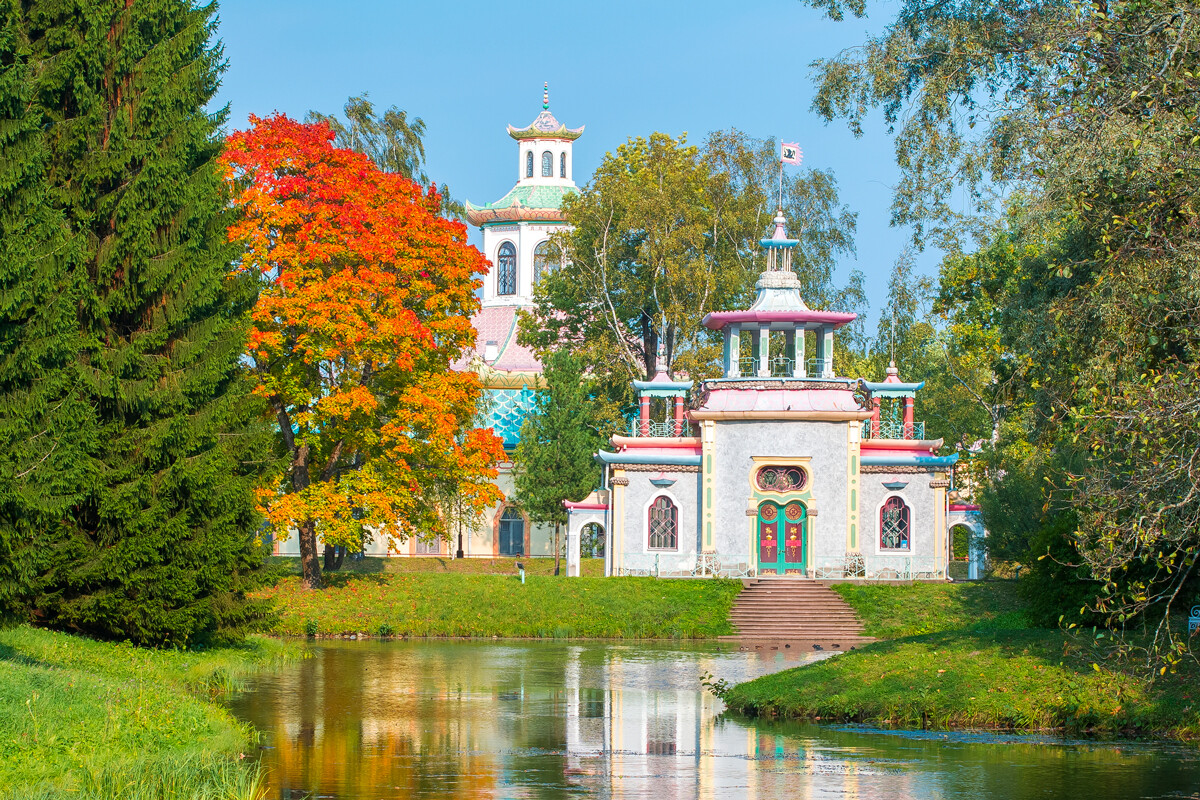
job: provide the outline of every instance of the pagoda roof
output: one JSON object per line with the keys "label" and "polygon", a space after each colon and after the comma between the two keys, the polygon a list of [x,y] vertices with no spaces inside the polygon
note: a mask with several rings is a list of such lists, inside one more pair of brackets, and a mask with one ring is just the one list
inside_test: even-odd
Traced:
{"label": "pagoda roof", "polygon": [[566,196],[578,190],[572,186],[534,184],[516,185],[501,199],[492,203],[477,206],[467,201],[465,205],[467,218],[473,224],[479,226],[489,223],[508,221],[563,221],[561,206]]}
{"label": "pagoda roof", "polygon": [[831,325],[836,329],[857,319],[856,313],[807,310],[758,310],[750,309],[739,311],[711,312],[703,318],[702,324],[710,329],[719,330],[730,324],[759,323],[785,323],[795,325],[811,324],[815,326]]}
{"label": "pagoda roof", "polygon": [[524,128],[517,128],[511,125],[507,125],[507,131],[512,138],[517,140],[538,139],[554,139],[573,140],[577,139],[583,134],[585,126],[574,129],[569,129],[555,118],[548,108],[544,107],[532,123]]}
{"label": "pagoda roof", "polygon": [[[516,379],[518,386],[527,383],[529,377],[540,374],[543,368],[533,351],[517,342],[520,306],[505,305],[484,307],[473,316],[471,322],[477,333],[474,349],[466,352],[452,364],[452,369],[461,371],[471,368],[473,362],[483,366],[483,371],[490,384],[502,385],[506,383],[503,379],[507,374]],[[490,363],[484,362],[488,341],[496,343],[496,359]]]}

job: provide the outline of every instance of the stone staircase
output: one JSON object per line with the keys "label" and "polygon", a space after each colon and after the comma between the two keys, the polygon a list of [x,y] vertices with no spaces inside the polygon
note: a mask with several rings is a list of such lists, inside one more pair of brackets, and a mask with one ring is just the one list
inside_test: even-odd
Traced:
{"label": "stone staircase", "polygon": [[730,621],[738,632],[736,636],[722,638],[830,643],[838,643],[843,650],[870,640],[862,636],[863,626],[852,608],[824,582],[799,579],[743,579],[743,590],[738,596],[730,613]]}

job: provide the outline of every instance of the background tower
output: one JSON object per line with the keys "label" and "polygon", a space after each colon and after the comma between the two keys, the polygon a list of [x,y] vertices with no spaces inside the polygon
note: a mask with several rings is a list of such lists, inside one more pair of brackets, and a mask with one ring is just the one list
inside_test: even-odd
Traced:
{"label": "background tower", "polygon": [[545,270],[553,268],[562,262],[548,241],[551,235],[565,225],[560,207],[566,195],[577,190],[573,178],[573,142],[582,135],[584,128],[569,129],[555,118],[549,110],[548,88],[544,88],[542,109],[534,121],[524,128],[507,127],[508,134],[517,142],[517,184],[497,202],[478,206],[466,201],[467,219],[482,229],[484,253],[493,265],[483,288],[483,307],[531,305],[533,285]]}

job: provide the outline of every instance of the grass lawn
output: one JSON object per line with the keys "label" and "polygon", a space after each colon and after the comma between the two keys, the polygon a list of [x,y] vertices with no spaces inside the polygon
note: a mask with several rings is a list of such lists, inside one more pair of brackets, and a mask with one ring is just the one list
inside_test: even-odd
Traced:
{"label": "grass lawn", "polygon": [[1016,730],[1058,730],[1125,735],[1156,735],[1187,739],[1200,738],[1200,671],[1194,663],[1154,680],[1132,666],[1127,669],[1101,656],[1090,633],[1028,628],[1013,582],[991,582],[974,584],[862,585],[843,584],[834,587],[863,618],[867,635],[889,638],[811,665],[763,677],[731,688],[723,699],[732,710],[756,716],[796,718],[829,722],[862,722],[912,728],[992,728]]}
{"label": "grass lawn", "polygon": [[[517,575],[516,563],[524,564],[527,575],[553,575],[554,558],[472,558],[456,559],[446,556],[421,556],[417,557],[366,557],[356,560],[347,558],[337,573],[366,574],[450,573],[502,575]],[[300,558],[272,556],[267,558],[268,565],[282,575],[300,575]],[[604,575],[604,558],[587,558],[581,560],[581,575],[599,577]],[[564,558],[560,563],[562,574],[566,569],[566,562]]]}
{"label": "grass lawn", "polygon": [[240,675],[295,656],[295,646],[267,639],[254,639],[244,647],[195,652],[154,651],[24,627],[0,630],[0,797],[8,799],[153,800],[172,798],[237,800],[258,797],[258,774],[237,756],[247,749],[252,733],[213,700],[230,689]]}
{"label": "grass lawn", "polygon": [[[367,574],[327,573],[327,587],[319,592],[303,590],[298,577],[287,577],[259,595],[273,599],[280,616],[276,631],[288,635],[362,633],[374,635],[563,638],[705,638],[734,633],[727,616],[741,585],[737,580],[662,580],[650,578],[557,577],[541,574],[528,575],[525,586],[513,575],[414,572]],[[426,559],[393,559],[397,561],[417,561]]]}
{"label": "grass lawn", "polygon": [[1021,601],[1017,595],[1015,582],[1003,581],[961,583],[918,583],[909,585],[865,584],[837,583],[831,587],[852,607],[863,621],[865,635],[881,639],[890,639],[951,630],[1019,629],[1028,627]]}

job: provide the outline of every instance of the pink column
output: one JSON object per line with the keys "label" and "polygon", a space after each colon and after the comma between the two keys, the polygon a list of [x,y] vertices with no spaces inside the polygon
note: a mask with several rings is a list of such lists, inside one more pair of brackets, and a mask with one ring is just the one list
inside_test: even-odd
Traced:
{"label": "pink column", "polygon": [[914,418],[914,397],[905,397],[903,400],[903,408],[904,436],[907,438],[911,438],[913,434]]}
{"label": "pink column", "polygon": [[682,435],[684,423],[684,399],[681,395],[674,398],[674,435],[678,437]]}
{"label": "pink column", "polygon": [[649,436],[650,432],[650,396],[643,396],[639,398],[639,422],[640,434],[643,436]]}
{"label": "pink column", "polygon": [[871,438],[878,438],[880,431],[881,409],[881,398],[875,397],[873,400],[873,404],[870,429],[871,431]]}

